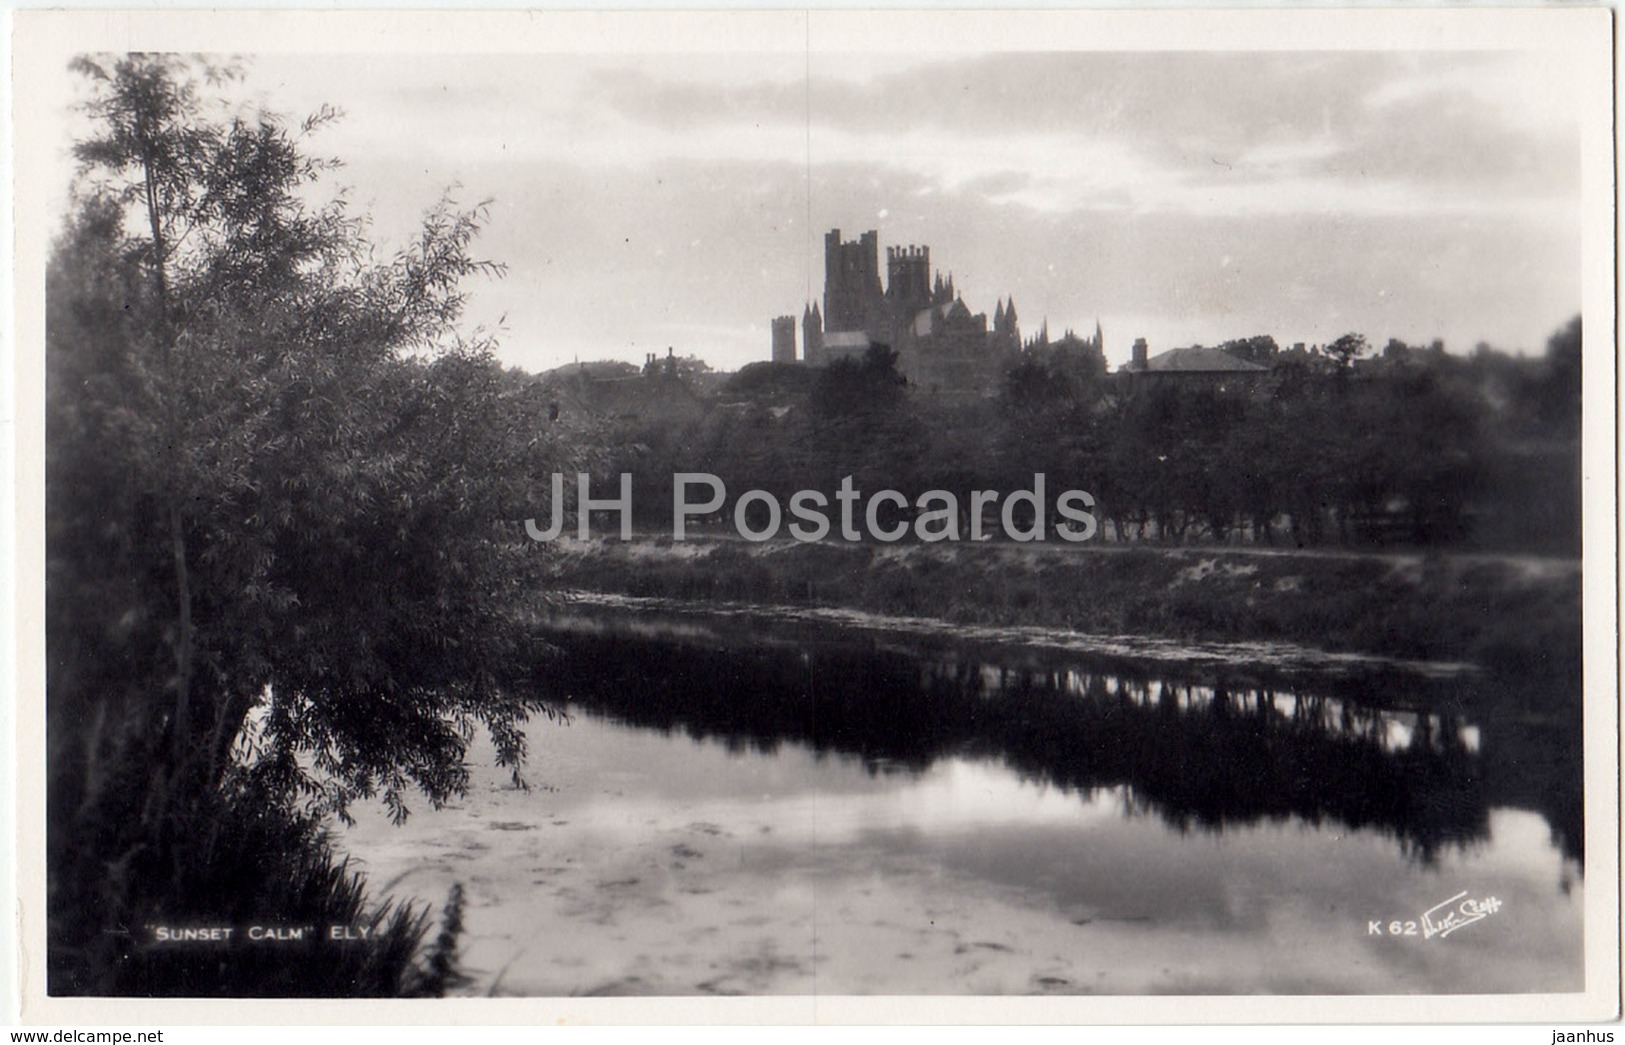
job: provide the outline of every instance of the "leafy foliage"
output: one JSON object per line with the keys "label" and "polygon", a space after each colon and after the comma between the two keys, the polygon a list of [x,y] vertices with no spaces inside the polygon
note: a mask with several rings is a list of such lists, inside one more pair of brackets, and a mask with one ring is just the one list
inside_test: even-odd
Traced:
{"label": "leafy foliage", "polygon": [[[621,435],[620,441],[656,452],[623,458],[644,491],[660,492],[672,471],[706,471],[722,477],[731,498],[759,488],[784,502],[801,488],[828,489],[849,473],[860,490],[949,491],[965,506],[973,490],[1025,490],[1040,471],[1052,490],[1079,489],[1091,492],[1107,539],[1130,540],[1449,545],[1572,553],[1578,549],[1578,449],[1580,334],[1578,320],[1553,335],[1545,358],[1520,359],[1491,352],[1464,358],[1431,346],[1390,345],[1378,359],[1364,358],[1368,343],[1357,333],[1339,339],[1335,351],[1282,350],[1266,335],[1225,344],[1225,351],[1245,352],[1270,371],[1230,384],[1195,373],[1157,381],[1099,373],[1062,344],[1025,348],[990,397],[969,399],[910,393],[888,377],[884,356],[812,369],[761,363],[736,375],[719,405],[689,421]],[[666,527],[671,504],[641,491],[637,502],[644,525]]]}
{"label": "leafy foliage", "polygon": [[811,393],[811,405],[816,412],[828,416],[847,415],[880,411],[896,405],[903,396],[905,381],[897,369],[897,353],[887,346],[872,344],[861,359],[846,357],[836,359],[819,373]]}
{"label": "leafy foliage", "polygon": [[1337,365],[1340,370],[1346,370],[1352,366],[1353,362],[1367,353],[1369,346],[1363,335],[1356,333],[1349,333],[1341,336],[1326,347],[1326,353]]}
{"label": "leafy foliage", "polygon": [[[49,983],[52,994],[223,997],[386,997],[433,992],[443,980],[432,961],[419,957],[428,925],[426,913],[412,906],[371,902],[360,875],[333,854],[316,821],[247,781],[200,797],[170,817],[171,836],[132,848],[112,865],[94,862],[106,854],[101,839],[82,830],[72,832],[69,856],[85,862],[57,868],[51,885],[56,900],[67,884],[75,904],[54,910]],[[139,778],[124,765],[131,789],[103,795],[98,811],[106,825],[119,815],[138,814]],[[235,935],[224,944],[163,941],[157,930],[230,926]],[[244,939],[250,926],[299,931],[298,940],[269,945]],[[334,940],[331,927],[343,927],[353,938]],[[86,866],[103,872],[95,878],[81,871]]]}
{"label": "leafy foliage", "polygon": [[[485,211],[444,198],[428,213],[414,242],[380,263],[341,196],[317,204],[317,178],[333,164],[307,156],[302,140],[334,115],[328,110],[294,127],[273,114],[210,116],[203,96],[235,74],[171,55],[134,55],[76,62],[98,89],[88,107],[99,131],[77,147],[85,170],[77,213],[58,244],[48,276],[48,710],[51,735],[53,902],[70,956],[89,927],[75,921],[100,890],[120,890],[102,871],[143,861],[142,881],[179,881],[190,837],[224,812],[218,796],[247,788],[290,817],[344,810],[352,799],[379,796],[402,818],[413,788],[439,803],[465,786],[464,750],[481,726],[506,764],[521,761],[525,718],[546,705],[521,680],[530,642],[516,609],[537,596],[537,549],[523,538],[531,476],[548,471],[556,449],[540,436],[536,403],[492,361],[487,339],[457,333],[466,278],[501,271],[470,253]],[[179,892],[113,896],[114,907],[175,904]]]}

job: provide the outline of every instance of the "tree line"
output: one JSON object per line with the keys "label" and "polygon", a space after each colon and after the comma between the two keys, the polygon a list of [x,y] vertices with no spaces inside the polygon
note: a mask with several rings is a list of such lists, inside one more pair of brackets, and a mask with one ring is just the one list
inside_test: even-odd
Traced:
{"label": "tree line", "polygon": [[[779,497],[851,474],[861,489],[946,490],[966,504],[973,489],[1021,490],[1041,471],[1053,488],[1088,490],[1096,499],[1104,540],[1242,542],[1296,547],[1383,545],[1493,548],[1567,554],[1578,552],[1579,371],[1581,331],[1578,317],[1551,335],[1544,357],[1520,358],[1483,348],[1468,358],[1394,342],[1372,357],[1362,336],[1350,334],[1319,350],[1280,350],[1267,336],[1218,346],[1269,370],[1224,382],[1199,375],[1107,374],[1090,361],[1030,346],[985,397],[944,397],[908,389],[888,348],[818,370],[763,362],[741,370],[706,411],[679,419],[623,419],[605,467],[638,475],[640,490],[665,491],[675,471],[705,471],[722,477],[730,491],[763,489]],[[670,502],[654,496],[638,502],[644,526],[657,527],[670,517]]]}

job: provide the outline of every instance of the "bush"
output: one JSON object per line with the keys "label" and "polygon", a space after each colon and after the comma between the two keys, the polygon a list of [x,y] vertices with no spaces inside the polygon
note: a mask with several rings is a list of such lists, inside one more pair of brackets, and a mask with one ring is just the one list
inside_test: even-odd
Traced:
{"label": "bush", "polygon": [[[61,862],[51,880],[51,947],[48,988],[51,994],[192,997],[382,997],[435,995],[454,983],[455,935],[461,923],[448,919],[447,932],[420,965],[418,958],[428,926],[428,914],[410,905],[369,899],[363,877],[335,855],[317,820],[298,813],[250,782],[241,779],[227,792],[213,794],[170,817],[176,828],[168,837],[142,836],[138,823],[118,822],[122,803],[117,796],[86,811],[65,829],[82,842],[77,859]],[[226,941],[168,942],[159,939],[159,929],[231,928]],[[252,927],[298,933],[299,939],[257,942],[247,937]]]}

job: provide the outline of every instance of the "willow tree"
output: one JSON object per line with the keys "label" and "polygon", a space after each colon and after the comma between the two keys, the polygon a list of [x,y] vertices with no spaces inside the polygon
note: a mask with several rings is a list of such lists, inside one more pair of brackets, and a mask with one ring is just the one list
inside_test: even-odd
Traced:
{"label": "willow tree", "polygon": [[196,855],[196,808],[250,778],[262,799],[339,812],[354,798],[380,796],[401,817],[414,788],[438,803],[466,785],[465,750],[482,725],[507,763],[523,758],[522,722],[543,703],[524,687],[527,638],[518,609],[535,594],[535,554],[519,522],[538,510],[526,501],[551,463],[518,389],[493,362],[486,339],[458,333],[465,279],[498,269],[470,253],[485,210],[439,201],[407,248],[381,261],[340,194],[321,204],[320,178],[333,164],[308,154],[308,139],[333,113],[291,124],[275,114],[230,112],[217,99],[235,71],[165,54],[76,61],[93,86],[75,213],[57,245],[48,277],[48,708],[54,868],[95,865],[86,880],[159,879]]}

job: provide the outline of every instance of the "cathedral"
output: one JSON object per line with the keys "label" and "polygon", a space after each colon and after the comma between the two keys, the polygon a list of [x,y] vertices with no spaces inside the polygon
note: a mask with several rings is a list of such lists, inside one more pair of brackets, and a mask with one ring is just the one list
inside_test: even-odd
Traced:
{"label": "cathedral", "polygon": [[[880,278],[878,232],[866,231],[857,241],[843,242],[839,228],[825,235],[825,281],[823,301],[810,303],[803,313],[801,362],[819,366],[844,357],[860,357],[874,344],[889,346],[898,354],[898,368],[913,386],[924,391],[978,394],[991,393],[1023,347],[1015,303],[1001,298],[990,323],[987,313],[973,313],[954,286],[953,279],[932,271],[928,246],[887,247],[885,281]],[[785,316],[772,320],[772,360],[778,363],[797,360],[793,317]],[[1101,351],[1099,325],[1091,347]]]}

